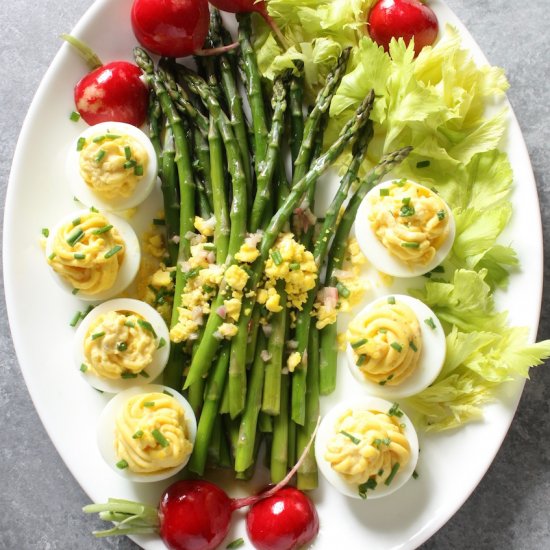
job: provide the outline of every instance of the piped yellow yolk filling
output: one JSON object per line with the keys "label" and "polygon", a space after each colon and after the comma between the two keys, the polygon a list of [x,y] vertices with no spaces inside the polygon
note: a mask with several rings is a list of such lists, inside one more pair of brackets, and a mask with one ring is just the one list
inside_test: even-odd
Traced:
{"label": "piped yellow yolk filling", "polygon": [[136,376],[151,364],[157,347],[156,338],[150,324],[139,316],[124,312],[112,311],[98,317],[90,326],[84,339],[84,354],[89,371],[101,377],[111,379],[119,379],[126,376]]}
{"label": "piped yellow yolk filling", "polygon": [[369,220],[372,228],[378,239],[393,256],[407,263],[418,265],[424,265],[430,262],[449,234],[450,228],[450,214],[445,203],[437,194],[426,188],[407,181],[403,180],[381,190],[380,194],[374,194],[370,199]]}
{"label": "piped yellow yolk filling", "polygon": [[124,259],[125,245],[119,233],[102,214],[95,212],[89,212],[62,226],[54,237],[52,253],[48,258],[49,265],[75,289],[81,290],[92,295],[110,289],[116,281],[120,267]]}
{"label": "piped yellow yolk filling", "polygon": [[328,442],[325,457],[333,469],[351,484],[361,485],[372,479],[378,483],[385,482],[396,474],[398,470],[406,465],[410,458],[410,446],[397,417],[375,410],[354,411],[348,410],[337,421],[334,428],[334,433]]}
{"label": "piped yellow yolk filling", "polygon": [[88,138],[82,145],[79,156],[79,164],[81,177],[92,191],[105,199],[127,198],[133,194],[147,167],[148,161],[148,156],[147,152],[140,142],[132,136],[106,133]]}
{"label": "piped yellow yolk filling", "polygon": [[115,451],[118,459],[132,472],[147,474],[159,472],[166,469],[178,466],[184,462],[191,453],[193,446],[189,439],[186,426],[184,411],[178,401],[173,397],[163,393],[148,393],[135,396],[126,401],[116,420],[115,435]]}

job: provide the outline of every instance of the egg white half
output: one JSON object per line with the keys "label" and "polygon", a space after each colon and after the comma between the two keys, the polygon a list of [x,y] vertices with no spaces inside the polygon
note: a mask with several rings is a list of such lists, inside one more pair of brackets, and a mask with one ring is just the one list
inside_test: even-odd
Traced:
{"label": "egg white half", "polygon": [[196,437],[197,427],[196,417],[189,403],[179,392],[163,385],[150,384],[145,386],[135,386],[121,392],[111,399],[104,408],[99,418],[97,428],[97,440],[100,453],[108,466],[121,476],[129,481],[146,483],[160,481],[172,477],[184,468],[189,459],[190,455],[179,465],[157,473],[147,474],[133,473],[127,468],[121,469],[116,466],[118,459],[116,455],[114,442],[116,417],[127,399],[140,394],[161,392],[167,392],[178,400],[184,411],[188,439],[194,445]]}
{"label": "egg white half", "polygon": [[[373,410],[386,413],[391,409],[394,403],[372,396],[365,397],[349,401],[342,402],[333,407],[323,418],[319,426],[315,441],[315,455],[318,466],[323,476],[339,491],[346,496],[359,499],[360,498],[358,485],[350,483],[341,475],[333,469],[331,465],[325,458],[325,454],[328,442],[334,433],[334,428],[338,420],[347,410],[358,411]],[[419,445],[416,431],[409,417],[403,411],[403,415],[399,418],[399,422],[404,424],[404,433],[407,438],[410,448],[410,458],[406,465],[400,468],[390,484],[379,483],[374,490],[367,491],[367,501],[387,496],[402,487],[411,477],[417,465],[419,452]]]}
{"label": "egg white half", "polygon": [[[124,291],[134,280],[139,270],[141,258],[141,253],[139,241],[135,232],[131,225],[121,218],[109,212],[100,212],[118,231],[125,245],[125,250],[124,257],[114,284],[112,287],[96,294],[91,294],[87,293],[83,290],[78,291],[76,297],[84,301],[93,302],[98,302],[109,299]],[[81,210],[70,214],[65,217],[50,231],[45,250],[46,258],[52,254],[55,235],[60,231],[63,226],[83,215],[90,212],[87,210]],[[50,268],[50,270],[56,282],[64,289],[72,293],[75,288],[66,280]]]}
{"label": "egg white half", "polygon": [[134,386],[145,385],[154,381],[163,371],[168,360],[170,349],[169,333],[166,324],[158,312],[147,303],[134,299],[120,298],[105,302],[95,307],[81,322],[75,334],[73,354],[77,369],[87,360],[84,354],[84,340],[91,324],[100,316],[111,311],[122,311],[135,313],[151,324],[157,336],[157,343],[164,339],[164,345],[156,349],[151,364],[144,369],[143,373],[134,378],[109,379],[97,375],[90,370],[81,373],[84,378],[92,387],[107,393],[117,393]]}
{"label": "egg white half", "polygon": [[[359,208],[355,221],[355,229],[356,237],[362,252],[368,260],[378,271],[395,277],[408,278],[422,275],[434,269],[447,257],[453,245],[456,231],[454,219],[451,209],[446,205],[447,212],[449,219],[449,232],[442,246],[438,249],[430,262],[426,264],[409,264],[394,256],[380,241],[372,228],[369,220],[370,198],[374,195],[380,195],[380,190],[391,186],[395,181],[386,181],[379,184],[369,191]],[[424,186],[408,180],[420,187],[430,190]]]}
{"label": "egg white half", "polygon": [[[446,352],[446,339],[441,323],[433,311],[421,301],[408,295],[400,295],[396,294],[381,297],[368,304],[357,316],[365,314],[378,304],[387,302],[390,296],[396,300],[410,307],[419,321],[422,344],[420,355],[416,369],[410,376],[398,385],[382,385],[368,380],[356,364],[353,349],[348,342],[346,349],[346,356],[349,369],[353,376],[364,388],[369,394],[391,399],[407,397],[419,393],[433,383],[439,374],[445,360]],[[435,328],[431,328],[424,320],[432,318]]]}
{"label": "egg white half", "polygon": [[[137,127],[121,122],[104,122],[87,128],[80,135],[71,147],[67,159],[66,169],[72,192],[77,199],[85,205],[91,207],[93,206],[100,210],[113,211],[129,209],[137,206],[147,199],[157,181],[158,168],[157,157],[153,146],[147,135]],[[77,141],[81,138],[88,138],[110,132],[122,135],[128,135],[140,142],[146,151],[148,156],[147,166],[133,193],[128,197],[124,197],[108,200],[101,197],[92,190],[85,182],[80,174],[79,159],[80,154],[77,150]]]}

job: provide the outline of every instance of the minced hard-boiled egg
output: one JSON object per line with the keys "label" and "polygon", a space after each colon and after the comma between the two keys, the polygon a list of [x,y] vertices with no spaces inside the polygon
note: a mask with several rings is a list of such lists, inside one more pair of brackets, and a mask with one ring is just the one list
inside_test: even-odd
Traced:
{"label": "minced hard-boiled egg", "polygon": [[406,179],[380,183],[368,193],[360,207],[356,219],[356,236],[362,251],[375,268],[385,274],[398,277],[411,277],[425,274],[439,265],[451,250],[455,235],[455,225],[452,213],[445,201],[429,188]]}
{"label": "minced hard-boiled egg", "polygon": [[175,475],[186,465],[192,452],[197,430],[196,419],[191,407],[185,398],[174,390],[162,385],[148,385],[141,387],[134,386],[116,395],[105,407],[100,416],[97,430],[98,444],[101,455],[109,467],[130,481],[145,482],[159,481]]}
{"label": "minced hard-boiled egg", "polygon": [[99,301],[109,299],[125,290],[132,282],[136,276],[140,266],[140,248],[138,239],[132,227],[124,220],[110,213],[100,212],[93,209],[74,212],[62,219],[49,234],[46,244],[46,258],[55,276],[55,280],[80,299],[90,301]]}
{"label": "minced hard-boiled egg", "polygon": [[347,401],[337,405],[326,414],[320,423],[315,442],[315,455],[320,471],[333,486],[345,495],[355,498],[372,499],[388,495],[403,486],[411,477],[417,464],[419,449],[417,434],[411,421],[397,404],[375,397],[366,397],[352,402]]}
{"label": "minced hard-boiled egg", "polygon": [[149,305],[138,300],[125,298],[111,300],[103,303],[91,310],[81,322],[75,334],[74,347],[74,356],[76,365],[80,370],[84,378],[95,388],[104,392],[117,393],[130,387],[150,383],[161,374],[168,360],[170,347],[168,329],[160,314]]}
{"label": "minced hard-boiled egg", "polygon": [[157,157],[153,146],[147,135],[135,126],[119,122],[105,122],[87,128],[79,137],[70,151],[67,161],[67,170],[73,194],[86,206],[111,211],[130,209],[142,203],[150,194],[157,180]]}
{"label": "minced hard-boiled egg", "polygon": [[437,377],[444,363],[446,351],[445,335],[440,322],[432,310],[418,299],[405,295],[389,295],[376,299],[354,317],[348,326],[346,334],[347,345],[346,352],[350,371],[369,393],[392,399],[410,396],[421,391],[430,385]]}

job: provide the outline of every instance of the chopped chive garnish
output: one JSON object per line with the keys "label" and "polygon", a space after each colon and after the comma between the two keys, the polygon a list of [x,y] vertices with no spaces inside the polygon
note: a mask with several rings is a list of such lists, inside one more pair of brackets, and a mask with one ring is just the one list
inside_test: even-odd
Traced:
{"label": "chopped chive garnish", "polygon": [[127,350],[128,346],[126,342],[119,342],[117,345],[117,350],[121,352],[123,352]]}
{"label": "chopped chive garnish", "polygon": [[394,403],[390,409],[389,408],[388,415],[391,416],[402,417],[404,413],[401,410],[398,403]]}
{"label": "chopped chive garnish", "polygon": [[342,283],[338,282],[336,285],[337,291],[338,289],[338,294],[344,298],[348,298],[350,296],[350,292],[348,288],[344,285]]}
{"label": "chopped chive garnish", "polygon": [[164,436],[158,429],[154,429],[151,433],[155,439],[161,446],[161,447],[165,447],[169,446],[169,442]]}
{"label": "chopped chive garnish", "polygon": [[78,217],[76,218],[72,221],[72,225],[75,226],[79,225],[81,223],[81,219],[82,218]]}
{"label": "chopped chive garnish", "polygon": [[402,178],[402,179],[396,182],[395,181],[395,185],[399,187],[403,187],[407,182],[407,180],[406,178]]}
{"label": "chopped chive garnish", "polygon": [[50,237],[49,236],[49,229],[47,228],[43,228],[41,232],[42,232],[42,235],[46,238]]}
{"label": "chopped chive garnish", "polygon": [[136,165],[134,168],[134,174],[138,176],[142,176],[144,172],[143,165]]}
{"label": "chopped chive garnish", "polygon": [[137,162],[133,159],[124,163],[123,168],[125,169],[129,169],[135,167],[137,163],[135,163]]}
{"label": "chopped chive garnish", "polygon": [[350,433],[343,430],[341,430],[340,433],[351,440],[353,443],[357,445],[360,444],[361,440],[351,434]]}
{"label": "chopped chive garnish", "polygon": [[137,439],[141,438],[144,434],[143,430],[137,430],[132,436],[133,439]]}
{"label": "chopped chive garnish", "polygon": [[416,165],[417,168],[422,168],[429,167],[430,165],[430,161],[428,160],[424,160],[422,161],[418,161]]}
{"label": "chopped chive garnish", "polygon": [[109,259],[123,249],[121,245],[117,245],[114,247],[106,253],[105,253],[104,257],[105,259]]}
{"label": "chopped chive garnish", "polygon": [[294,262],[289,264],[289,269],[293,271],[295,271],[300,270],[301,264],[297,262]]}
{"label": "chopped chive garnish", "polygon": [[366,482],[360,485],[359,485],[358,489],[359,495],[362,499],[366,499],[367,497],[367,491],[376,489],[377,485],[377,481],[373,478],[369,478]]}
{"label": "chopped chive garnish", "polygon": [[404,248],[419,248],[420,244],[417,242],[402,242],[401,245]]}
{"label": "chopped chive garnish", "polygon": [[166,340],[162,337],[161,337],[158,344],[157,349],[159,349],[165,346],[166,344]]}
{"label": "chopped chive garnish", "polygon": [[166,390],[163,390],[163,393],[171,397],[173,397],[173,394]]}
{"label": "chopped chive garnish", "polygon": [[84,373],[85,372],[88,370],[88,366],[84,363],[83,362],[80,366],[80,371]]}
{"label": "chopped chive garnish", "polygon": [[383,188],[381,189],[380,190],[380,196],[382,197],[389,196],[390,192],[389,188]]}
{"label": "chopped chive garnish", "polygon": [[352,343],[351,346],[354,349],[356,349],[362,346],[368,342],[368,339],[362,339]]}
{"label": "chopped chive garnish", "polygon": [[107,232],[113,228],[113,225],[109,224],[94,230],[91,232],[95,235],[99,235],[104,233]]}
{"label": "chopped chive garnish", "polygon": [[82,313],[79,311],[77,311],[74,315],[70,322],[70,326],[73,327],[75,327],[81,318],[82,317]]}
{"label": "chopped chive garnish", "polygon": [[86,143],[86,142],[85,138],[81,137],[80,137],[77,142],[76,149],[79,153],[80,150],[81,152],[84,147]]}
{"label": "chopped chive garnish", "polygon": [[382,380],[377,383],[381,386],[383,386],[387,383],[387,379],[383,380]]}
{"label": "chopped chive garnish", "polygon": [[149,408],[154,407],[155,403],[154,401],[143,402],[143,406]]}
{"label": "chopped chive garnish", "polygon": [[124,326],[131,328],[135,328],[135,324],[131,321],[126,321],[124,324]]}
{"label": "chopped chive garnish", "polygon": [[381,445],[389,446],[391,442],[390,438],[387,438],[387,437],[383,439],[377,438],[373,440],[373,446],[374,446],[378,449],[379,449]]}
{"label": "chopped chive garnish", "polygon": [[95,333],[91,335],[91,339],[94,340],[98,339],[106,335],[104,331],[100,331],[100,332]]}
{"label": "chopped chive garnish", "polygon": [[123,459],[116,463],[116,467],[120,469],[125,469],[129,466],[127,461]]}
{"label": "chopped chive garnish", "polygon": [[98,209],[93,206],[90,207],[90,212],[94,213],[98,213],[99,211]]}
{"label": "chopped chive garnish", "polygon": [[392,305],[396,303],[395,297],[391,296],[390,295],[387,299],[388,304],[392,304]]}
{"label": "chopped chive garnish", "polygon": [[77,293],[81,290],[77,288],[73,288],[73,290],[71,291],[73,295],[79,294]]}
{"label": "chopped chive garnish", "polygon": [[439,220],[443,220],[445,218],[446,214],[444,210],[441,210],[437,212],[437,216]]}
{"label": "chopped chive garnish", "polygon": [[50,255],[49,257],[48,255],[48,259],[51,261],[52,260],[56,257],[56,253],[55,252],[51,254]]}
{"label": "chopped chive garnish", "polygon": [[74,253],[74,259],[78,260],[82,260],[85,259],[86,255],[81,253]]}
{"label": "chopped chive garnish", "polygon": [[281,264],[283,261],[280,251],[276,250],[275,250],[271,252],[271,256],[273,263],[277,266],[281,265]]}
{"label": "chopped chive garnish", "polygon": [[390,346],[397,351],[400,352],[402,351],[402,345],[395,341],[391,343]]}
{"label": "chopped chive garnish", "polygon": [[99,163],[102,161],[106,154],[106,151],[102,149],[100,149],[95,158],[95,160],[98,164]]}
{"label": "chopped chive garnish", "polygon": [[165,219],[155,218],[152,221],[153,225],[158,226],[162,226],[166,225],[166,223]]}
{"label": "chopped chive garnish", "polygon": [[84,237],[84,233],[82,229],[79,227],[73,231],[69,236],[66,241],[70,246],[73,246],[78,242]]}
{"label": "chopped chive garnish", "polygon": [[412,197],[405,197],[403,198],[402,199],[402,203],[406,206],[410,204],[411,198]]}
{"label": "chopped chive garnish", "polygon": [[88,305],[88,306],[84,312],[82,314],[82,318],[84,318],[93,310],[94,306],[92,305]]}
{"label": "chopped chive garnish", "polygon": [[139,372],[140,373],[138,374],[144,378],[150,378],[150,375],[144,370],[143,370]]}
{"label": "chopped chive garnish", "polygon": [[410,217],[414,215],[415,214],[415,210],[413,206],[409,205],[403,205],[400,210],[400,216],[403,217]]}
{"label": "chopped chive garnish", "polygon": [[226,549],[232,550],[233,549],[238,548],[244,545],[244,540],[243,538],[239,538],[229,543],[226,547]]}
{"label": "chopped chive garnish", "polygon": [[216,246],[212,243],[206,243],[203,245],[203,249],[209,251],[214,251],[216,250]]}
{"label": "chopped chive garnish", "polygon": [[412,474],[413,479],[418,479],[419,475],[417,471],[415,469]]}
{"label": "chopped chive garnish", "polygon": [[70,118],[70,120],[74,122],[78,122],[80,120],[81,116],[78,112],[74,111],[72,111],[69,118]]}
{"label": "chopped chive garnish", "polygon": [[153,327],[149,322],[142,319],[138,319],[137,322],[140,327],[150,332],[156,337],[156,335],[155,331]]}
{"label": "chopped chive garnish", "polygon": [[367,359],[367,356],[365,355],[360,355],[357,360],[356,364],[357,366],[361,366],[366,363]]}
{"label": "chopped chive garnish", "polygon": [[130,160],[131,158],[132,152],[130,146],[125,146],[124,149],[125,156],[126,160]]}
{"label": "chopped chive garnish", "polygon": [[109,133],[105,134],[105,139],[112,140],[114,140],[119,138],[122,136],[115,134],[114,134]]}
{"label": "chopped chive garnish", "polygon": [[436,328],[436,326],[432,318],[431,317],[424,320],[424,321],[426,324],[428,326],[433,330],[437,329]]}
{"label": "chopped chive garnish", "polygon": [[391,472],[387,479],[384,482],[386,486],[389,486],[393,480],[396,474],[399,469],[400,465],[400,463],[395,463],[393,467],[392,468]]}
{"label": "chopped chive garnish", "polygon": [[384,472],[384,470],[382,469],[380,469],[377,474],[378,476],[382,476]]}
{"label": "chopped chive garnish", "polygon": [[133,379],[137,378],[137,374],[129,372],[125,372],[121,374],[121,378],[124,379]]}
{"label": "chopped chive garnish", "polygon": [[409,347],[415,352],[419,351],[418,350],[417,346],[415,345],[414,341],[410,341],[409,343]]}
{"label": "chopped chive garnish", "polygon": [[92,142],[95,143],[100,143],[106,139],[106,137],[103,133],[102,135],[99,135],[92,138]]}

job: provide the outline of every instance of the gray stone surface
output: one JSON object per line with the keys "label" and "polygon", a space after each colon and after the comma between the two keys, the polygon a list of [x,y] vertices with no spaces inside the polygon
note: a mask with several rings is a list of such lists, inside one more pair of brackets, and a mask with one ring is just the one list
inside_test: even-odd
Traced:
{"label": "gray stone surface", "polygon": [[[89,501],[57,454],[32,406],[13,351],[2,292],[0,319],[0,406],[2,422],[0,453],[0,550],[119,548],[138,548],[127,539],[94,540],[88,535],[93,522],[80,513],[80,508]],[[421,548],[427,549],[516,549],[535,550],[550,547],[550,523],[547,516],[550,503],[550,369],[546,366],[533,371],[510,431],[492,466],[471,497],[450,521]],[[550,141],[549,92],[550,62],[547,28],[549,0],[511,3],[507,0],[448,0],[451,6],[471,31],[491,62],[505,68],[511,83],[510,98],[527,142],[540,194],[545,242],[550,232],[550,200],[545,194],[550,191],[548,145]],[[22,122],[37,86],[60,44],[58,35],[71,29],[92,1],[86,0],[0,2],[0,18],[2,22],[0,83],[1,111],[0,204],[3,208],[12,155]],[[544,296],[539,339],[550,337],[549,291],[547,287]],[[549,281],[550,272],[547,267],[544,280]],[[547,266],[550,252],[544,253]]]}

